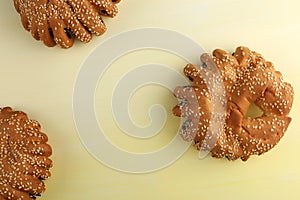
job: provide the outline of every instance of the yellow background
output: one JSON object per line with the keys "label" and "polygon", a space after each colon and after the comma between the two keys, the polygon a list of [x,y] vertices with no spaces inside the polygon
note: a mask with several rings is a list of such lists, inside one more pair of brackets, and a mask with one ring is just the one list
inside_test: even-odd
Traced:
{"label": "yellow background", "polygon": [[[119,5],[120,14],[114,19],[104,19],[109,29],[102,37],[95,37],[89,44],[83,45],[78,42],[69,50],[44,47],[41,42],[36,42],[22,27],[19,15],[14,11],[13,0],[1,0],[0,5],[0,107],[8,106],[27,112],[31,118],[39,120],[48,136],[53,149],[53,162],[52,177],[46,181],[47,189],[40,199],[53,200],[107,199],[233,199],[300,199],[300,163],[299,159],[300,135],[299,97],[300,83],[299,55],[300,51],[300,18],[298,1],[284,0],[286,1],[268,0],[241,1],[235,0],[220,1],[200,0],[153,0],[149,1],[133,0],[122,1]],[[192,146],[179,160],[169,167],[153,173],[139,175],[127,174],[113,170],[101,164],[90,155],[80,142],[73,119],[72,106],[72,96],[74,84],[81,65],[93,49],[111,36],[124,31],[145,27],[155,27],[171,29],[184,34],[198,42],[209,52],[218,47],[231,51],[239,45],[244,45],[261,53],[268,59],[274,62],[277,69],[282,72],[286,81],[292,83],[296,94],[291,115],[293,119],[285,136],[273,150],[260,157],[253,156],[246,162],[239,161],[230,162],[224,159],[215,159],[208,157],[203,160],[198,160],[196,152]],[[166,126],[158,136],[148,141],[140,141],[124,136],[115,126],[108,112],[105,125],[108,135],[115,144],[127,150],[139,152],[154,150],[166,143],[178,128],[178,119],[170,115],[170,108],[177,102],[170,93],[161,88],[150,87],[139,90],[134,97],[136,104],[129,106],[137,123],[143,125],[149,122],[146,108],[154,102],[154,95],[160,96],[159,101],[166,106],[169,115]],[[136,63],[150,61],[145,58],[147,54],[156,61],[163,61],[180,71],[185,62],[173,56],[162,53],[143,51],[120,59],[107,71],[97,91],[96,100],[106,102],[110,95],[112,84]],[[101,106],[97,106],[97,111],[101,112]],[[144,94],[150,94],[146,99]]]}

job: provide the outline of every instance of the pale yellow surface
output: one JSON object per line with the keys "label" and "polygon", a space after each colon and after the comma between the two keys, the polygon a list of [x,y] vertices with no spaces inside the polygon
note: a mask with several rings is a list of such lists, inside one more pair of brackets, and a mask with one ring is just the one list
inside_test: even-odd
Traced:
{"label": "pale yellow surface", "polygon": [[[295,0],[275,1],[256,1],[164,0],[153,0],[149,1],[133,0],[122,1],[119,6],[120,14],[114,19],[105,19],[109,29],[103,37],[95,37],[89,44],[84,45],[77,42],[69,51],[58,48],[46,48],[40,42],[36,42],[22,27],[19,17],[13,8],[13,0],[0,0],[0,7],[0,106],[9,106],[27,112],[31,117],[40,121],[44,130],[49,136],[49,141],[53,148],[53,162],[52,177],[46,181],[47,189],[41,199],[50,200],[107,199],[215,199],[300,199],[300,162],[299,158],[300,146],[300,118],[299,113],[300,71],[299,67],[300,25],[299,3]],[[138,175],[127,174],[113,170],[101,164],[90,155],[83,146],[76,131],[72,110],[72,97],[74,84],[81,65],[93,49],[111,36],[123,31],[145,27],[159,27],[178,31],[192,38],[209,51],[219,47],[232,51],[237,45],[244,45],[256,50],[275,63],[277,69],[283,73],[285,80],[293,84],[296,94],[291,115],[293,119],[285,136],[273,150],[260,157],[254,156],[246,162],[239,161],[230,162],[224,159],[214,159],[209,157],[203,160],[198,160],[196,151],[191,147],[179,160],[169,167],[153,173]],[[170,110],[176,99],[168,92],[161,88],[143,88],[133,97],[135,104],[131,104],[130,109],[137,124],[144,125],[150,122],[145,108],[155,102],[151,96],[158,95],[160,103],[167,106],[169,116],[166,126],[158,136],[146,141],[136,140],[123,135],[115,126],[108,111],[105,126],[108,137],[117,145],[127,150],[138,152],[145,152],[157,149],[165,144],[178,128],[178,119],[170,115]],[[140,52],[126,58],[122,58],[105,74],[97,91],[96,100],[106,102],[110,94],[112,85],[137,62],[149,61],[142,55],[148,52]],[[169,65],[174,64],[175,69],[181,70],[185,62],[173,56],[150,52],[155,61],[165,60]],[[151,93],[147,98],[142,96]]]}

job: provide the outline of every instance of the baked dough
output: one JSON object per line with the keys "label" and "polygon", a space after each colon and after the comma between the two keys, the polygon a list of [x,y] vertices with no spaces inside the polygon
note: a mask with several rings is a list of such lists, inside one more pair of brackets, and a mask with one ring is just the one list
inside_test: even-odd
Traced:
{"label": "baked dough", "polygon": [[[199,67],[189,64],[184,68],[184,74],[193,82],[193,86],[177,87],[174,92],[175,96],[180,99],[180,103],[174,107],[173,112],[175,115],[187,118],[186,122],[182,125],[180,132],[181,136],[186,140],[194,140],[197,149],[206,150],[211,150],[212,156],[218,158],[225,157],[230,160],[234,160],[240,158],[245,161],[253,154],[260,155],[268,151],[276,145],[282,137],[290,124],[291,119],[288,115],[291,109],[293,101],[294,93],[292,86],[288,83],[283,81],[282,74],[274,69],[273,63],[267,61],[258,53],[254,51],[250,51],[248,47],[238,47],[233,54],[227,53],[226,51],[219,49],[214,50],[212,55],[204,54],[200,57],[205,67]],[[213,113],[212,97],[211,92],[218,93],[217,87],[208,88],[207,85],[211,83],[216,73],[216,69],[223,82],[223,90],[225,90],[225,98],[226,102],[222,102],[221,98],[213,102],[220,102],[220,106],[225,106],[225,118],[222,130],[218,130],[219,136],[215,144],[210,144],[206,136],[215,137],[209,129],[211,122],[211,115],[219,113]],[[245,117],[246,114],[251,104],[255,104],[263,111],[263,115],[255,118]],[[223,97],[221,93],[213,96],[218,97]]]}
{"label": "baked dough", "polygon": [[101,16],[115,17],[117,15],[118,11],[116,4],[121,1],[107,0],[14,0],[14,4],[17,11],[20,14],[22,23],[25,29],[31,32],[32,36],[37,40],[41,40],[46,46],[51,47],[55,46],[57,44],[63,48],[68,48],[72,47],[75,38],[76,38],[85,43],[89,42],[92,38],[92,33],[98,36],[103,34],[107,28]]}
{"label": "baked dough", "polygon": [[13,111],[10,107],[0,108],[0,164],[1,168],[0,173],[0,199],[27,200],[35,199],[35,196],[39,196],[45,189],[44,179],[47,179],[51,175],[49,170],[52,166],[52,160],[48,157],[52,154],[52,150],[49,144],[47,144],[48,139],[46,134],[41,132],[41,126],[37,121],[29,119],[25,113],[20,111]]}

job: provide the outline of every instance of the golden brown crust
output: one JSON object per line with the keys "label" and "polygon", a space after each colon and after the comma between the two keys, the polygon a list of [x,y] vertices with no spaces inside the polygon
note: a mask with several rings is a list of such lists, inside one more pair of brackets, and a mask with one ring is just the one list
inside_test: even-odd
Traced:
{"label": "golden brown crust", "polygon": [[21,21],[25,29],[31,32],[32,36],[37,40],[42,40],[45,45],[51,47],[55,46],[57,44],[63,48],[68,48],[72,47],[75,38],[77,38],[82,42],[86,43],[90,41],[92,37],[92,34],[98,35],[102,35],[107,29],[103,21],[101,16],[115,17],[118,12],[116,4],[120,1],[104,0],[30,0],[14,0],[14,4],[17,11],[21,17]]}
{"label": "golden brown crust", "polygon": [[10,107],[0,108],[0,163],[1,167],[0,176],[0,199],[32,199],[35,195],[39,195],[45,190],[45,186],[42,180],[47,179],[51,175],[49,170],[52,166],[52,161],[48,158],[52,153],[52,149],[47,143],[48,139],[46,134],[42,133],[40,124],[36,121],[28,119],[27,115],[20,111],[13,111]]}
{"label": "golden brown crust", "polygon": [[[177,87],[174,92],[175,96],[180,99],[181,103],[173,108],[173,113],[177,116],[181,116],[187,118],[186,122],[180,130],[180,134],[187,140],[194,139],[197,149],[202,149],[204,140],[208,133],[208,128],[211,122],[212,108],[212,95],[207,85],[211,84],[211,78],[218,72],[222,80],[226,94],[226,119],[216,144],[211,152],[213,157],[226,157],[230,160],[238,159],[247,160],[251,155],[256,154],[260,155],[268,151],[277,144],[282,137],[292,119],[288,115],[291,109],[294,94],[292,86],[288,83],[284,82],[281,73],[275,70],[273,64],[267,61],[258,53],[250,50],[246,47],[238,47],[232,55],[220,49],[214,50],[212,56],[205,54],[201,55],[201,60],[204,64],[204,67],[198,67],[188,64],[184,69],[184,74],[194,83],[193,87]],[[252,119],[244,117],[251,103],[255,103],[264,112],[263,116]],[[222,95],[217,89],[211,92],[219,92],[218,96]]]}

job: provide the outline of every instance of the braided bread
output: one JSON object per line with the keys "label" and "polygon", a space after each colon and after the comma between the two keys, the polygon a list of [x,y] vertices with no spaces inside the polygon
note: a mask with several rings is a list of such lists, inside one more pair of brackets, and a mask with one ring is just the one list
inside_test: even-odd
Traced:
{"label": "braided bread", "polygon": [[[201,60],[204,64],[204,67],[199,67],[189,64],[184,68],[184,74],[193,82],[193,86],[177,87],[174,92],[175,96],[180,99],[180,103],[173,108],[174,115],[187,118],[187,120],[182,126],[180,130],[181,135],[186,141],[194,140],[197,149],[205,150],[210,149],[213,157],[219,158],[224,157],[233,160],[240,158],[245,161],[253,154],[260,155],[268,151],[276,145],[282,137],[289,125],[291,119],[288,115],[292,107],[294,92],[292,86],[288,83],[283,81],[282,74],[274,69],[273,63],[267,61],[258,53],[250,50],[246,47],[238,47],[232,55],[220,49],[214,50],[212,56],[205,54],[201,55]],[[212,96],[207,85],[214,73],[213,68],[217,69],[223,82],[227,102],[222,104],[225,108],[225,122],[213,147],[206,144],[206,135],[209,134],[209,128],[211,122],[212,108]],[[263,111],[263,115],[255,118],[245,117],[248,110],[251,104],[255,104]],[[203,76],[206,73],[207,77]]]}
{"label": "braided bread", "polygon": [[113,17],[117,15],[118,11],[116,4],[121,1],[109,0],[14,0],[14,4],[17,11],[20,14],[22,23],[25,29],[31,32],[32,36],[37,40],[41,40],[46,46],[51,47],[55,46],[57,44],[63,48],[68,48],[72,47],[75,38],[76,38],[85,43],[89,42],[92,38],[92,33],[98,36],[103,34],[107,28],[103,21],[101,16]]}
{"label": "braided bread", "polygon": [[0,199],[25,200],[35,199],[35,196],[39,196],[45,189],[45,186],[43,180],[50,177],[49,169],[52,165],[52,161],[48,158],[52,153],[51,147],[47,143],[48,137],[40,131],[40,124],[36,121],[28,119],[27,115],[25,113],[18,111],[13,111],[11,108],[8,107],[0,109],[0,164],[1,168],[0,173]]}

